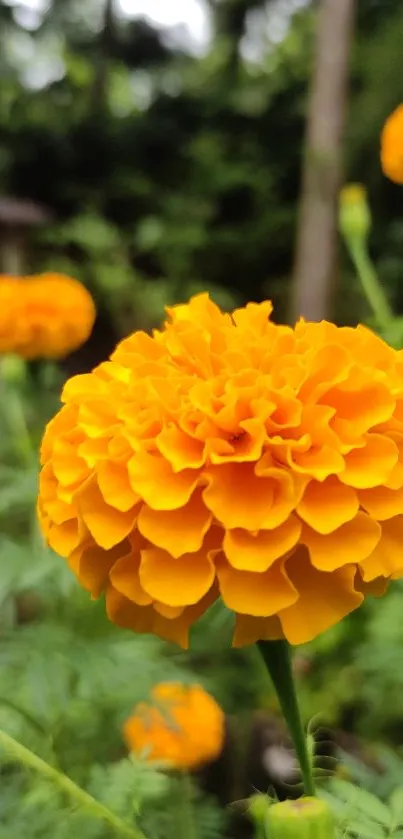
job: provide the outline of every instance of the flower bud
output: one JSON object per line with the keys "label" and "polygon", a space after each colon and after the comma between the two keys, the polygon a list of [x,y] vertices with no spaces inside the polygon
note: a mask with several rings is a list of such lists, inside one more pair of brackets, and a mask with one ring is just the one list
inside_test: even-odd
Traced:
{"label": "flower bud", "polygon": [[335,821],[332,812],[327,804],[319,799],[312,797],[307,797],[293,801],[289,800],[275,804],[268,810],[267,821],[268,828],[267,832],[271,839],[335,839]]}
{"label": "flower bud", "polygon": [[343,187],[340,193],[339,218],[339,224],[340,230],[344,237],[349,239],[354,238],[365,239],[370,231],[371,225],[371,215],[367,200],[365,186],[353,183]]}

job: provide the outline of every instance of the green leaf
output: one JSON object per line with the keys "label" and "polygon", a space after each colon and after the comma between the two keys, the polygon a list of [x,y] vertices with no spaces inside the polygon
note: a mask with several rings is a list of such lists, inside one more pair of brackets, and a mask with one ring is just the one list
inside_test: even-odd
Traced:
{"label": "green leaf", "polygon": [[348,835],[356,836],[359,839],[384,839],[385,834],[380,825],[368,823],[363,823],[363,821],[359,819],[355,819],[348,823],[347,828]]}
{"label": "green leaf", "polygon": [[389,801],[389,805],[392,816],[393,823],[397,826],[403,825],[403,787],[399,787],[394,790],[390,797]]}
{"label": "green leaf", "polygon": [[368,818],[388,828],[391,821],[391,814],[387,806],[372,794],[363,789],[359,789],[354,785],[339,779],[335,779],[332,783],[331,787],[332,791],[335,795],[353,806],[355,810],[360,812]]}

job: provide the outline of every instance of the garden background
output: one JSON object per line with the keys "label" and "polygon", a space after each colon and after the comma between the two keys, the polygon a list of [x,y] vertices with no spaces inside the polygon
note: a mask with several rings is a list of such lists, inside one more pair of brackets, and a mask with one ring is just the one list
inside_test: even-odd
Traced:
{"label": "garden background", "polygon": [[[136,637],[107,623],[102,604],[89,602],[62,561],[44,548],[36,526],[37,447],[46,421],[56,409],[61,383],[68,374],[86,371],[107,357],[120,338],[137,328],[149,329],[161,323],[165,307],[204,289],[224,308],[270,297],[278,321],[290,318],[302,168],[310,85],[317,57],[316,39],[320,3],[294,0],[215,0],[188,4],[200,25],[196,33],[186,28],[186,2],[182,21],[163,11],[173,0],[154,0],[155,16],[125,12],[109,0],[54,0],[32,3],[0,0],[0,260],[2,272],[38,273],[49,269],[79,278],[94,296],[99,312],[91,340],[59,365],[34,363],[23,380],[17,365],[4,367],[0,405],[0,726],[127,819],[136,814],[150,837],[188,836],[179,783],[162,773],[128,760],[120,728],[136,701],[146,698],[152,685],[166,678],[200,682],[215,696],[227,714],[228,737],[221,758],[201,773],[190,802],[199,839],[251,835],[240,804],[255,788],[282,796],[291,789],[292,761],[274,696],[252,651],[230,651],[231,623],[222,611],[213,612],[194,633],[189,655],[153,638]],[[304,717],[314,719],[318,733],[318,766],[344,775],[385,799],[403,780],[403,641],[402,586],[398,582],[381,601],[370,601],[335,628],[297,653],[296,670]],[[343,180],[364,183],[372,213],[370,251],[384,290],[397,318],[403,316],[403,234],[402,191],[382,175],[378,156],[382,123],[402,99],[403,53],[403,7],[395,0],[357,0],[349,53],[347,106],[340,147],[344,163]],[[0,772],[0,839],[66,839],[76,831],[85,839],[114,836],[111,829],[84,814],[45,782],[4,760]],[[341,324],[373,323],[374,318],[342,241],[333,263],[332,290],[323,314]],[[368,839],[391,835],[377,819],[358,835]]]}

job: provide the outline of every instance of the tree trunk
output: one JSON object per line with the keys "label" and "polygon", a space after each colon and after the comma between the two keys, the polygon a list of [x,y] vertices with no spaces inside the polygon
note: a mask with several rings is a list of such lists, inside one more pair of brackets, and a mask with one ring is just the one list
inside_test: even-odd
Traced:
{"label": "tree trunk", "polygon": [[332,297],[337,261],[337,234],[338,198],[342,173],[342,146],[347,96],[349,57],[355,6],[355,0],[322,0],[319,5],[316,55],[309,102],[300,206],[294,273],[292,308],[292,322],[301,315],[310,320],[318,321],[329,316],[332,308]]}

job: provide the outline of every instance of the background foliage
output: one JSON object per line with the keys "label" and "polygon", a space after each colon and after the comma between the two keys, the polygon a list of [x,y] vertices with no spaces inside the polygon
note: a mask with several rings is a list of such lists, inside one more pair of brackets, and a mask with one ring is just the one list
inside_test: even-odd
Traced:
{"label": "background foliage", "polygon": [[[102,604],[89,603],[61,561],[44,549],[35,525],[36,451],[44,423],[56,408],[63,375],[87,369],[108,355],[118,337],[137,327],[148,328],[160,322],[164,306],[206,287],[223,307],[251,299],[274,298],[279,318],[287,315],[306,106],[317,4],[275,0],[209,0],[213,36],[206,54],[197,57],[144,19],[125,20],[96,0],[49,0],[42,12],[26,14],[18,2],[0,0],[0,195],[31,200],[45,207],[52,221],[23,232],[23,255],[27,270],[58,269],[83,279],[98,300],[99,316],[92,340],[59,369],[32,366],[26,379],[3,367],[0,420],[0,726],[130,821],[135,815],[151,838],[165,839],[187,834],[179,822],[181,793],[178,780],[128,760],[119,729],[135,702],[147,696],[151,685],[162,679],[200,680],[214,694],[228,713],[228,742],[218,765],[205,771],[194,786],[193,817],[199,839],[248,834],[248,823],[229,802],[246,798],[254,787],[284,795],[293,790],[268,757],[271,748],[289,749],[271,692],[251,651],[229,653],[230,619],[223,609],[214,611],[195,633],[190,656],[154,639],[135,637],[106,623]],[[401,584],[395,584],[383,601],[371,602],[297,656],[296,666],[305,716],[333,732],[323,736],[324,764],[360,786],[339,779],[326,792],[342,819],[342,834],[367,839],[402,836],[402,810],[403,744]],[[359,0],[351,66],[351,96],[345,144],[346,178],[366,183],[373,214],[371,252],[396,315],[403,315],[403,243],[402,192],[381,176],[378,150],[380,129],[387,114],[402,100],[403,8],[393,0]],[[112,836],[109,828],[91,819],[62,795],[3,755],[1,768],[0,839],[18,836],[64,839],[76,832],[83,838]],[[335,318],[353,323],[370,315],[343,249]],[[10,232],[7,219],[0,218],[0,259]],[[274,37],[280,20],[284,35]]]}

